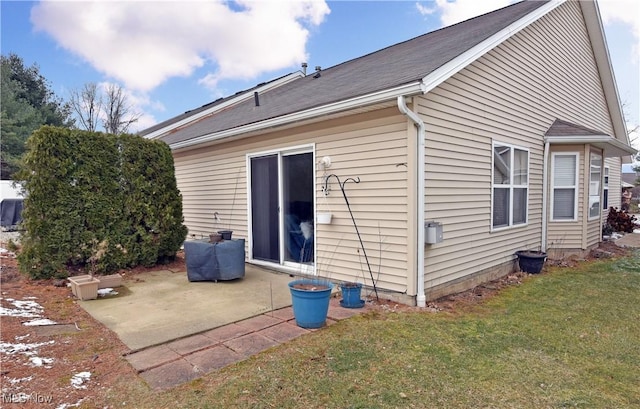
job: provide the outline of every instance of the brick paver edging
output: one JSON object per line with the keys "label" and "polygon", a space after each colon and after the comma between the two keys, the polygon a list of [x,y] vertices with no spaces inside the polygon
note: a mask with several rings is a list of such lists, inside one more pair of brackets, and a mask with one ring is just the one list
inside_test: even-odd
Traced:
{"label": "brick paver edging", "polygon": [[[130,353],[124,357],[138,372],[141,377],[154,389],[166,389],[192,380],[236,362],[241,361],[255,354],[313,331],[299,327],[295,323],[292,307],[287,307],[241,321],[159,345]],[[327,321],[328,325],[369,310],[368,306],[360,309],[347,309],[340,307],[336,299],[332,297]]]}

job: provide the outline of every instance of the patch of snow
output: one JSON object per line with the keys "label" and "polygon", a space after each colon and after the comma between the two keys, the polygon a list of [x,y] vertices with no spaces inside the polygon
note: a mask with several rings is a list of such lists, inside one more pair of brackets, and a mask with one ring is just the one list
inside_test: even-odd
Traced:
{"label": "patch of snow", "polygon": [[44,319],[39,319],[33,320],[26,322],[23,323],[23,325],[28,326],[39,326],[54,325],[58,323],[56,322],[46,318]]}
{"label": "patch of snow", "polygon": [[29,356],[32,355],[36,355],[37,351],[37,348],[47,345],[51,345],[55,343],[55,340],[45,342],[28,344],[19,343],[13,344],[12,343],[0,342],[0,352],[8,355],[12,355],[17,353],[21,353]]}
{"label": "patch of snow", "polygon": [[55,343],[54,339],[46,342],[34,343],[29,344],[23,343],[14,343],[0,342],[0,354],[10,355],[21,354],[29,357],[29,362],[24,364],[34,367],[44,366],[47,368],[51,368],[51,366],[46,366],[52,364],[54,360],[53,358],[42,358],[38,356],[38,348],[47,345],[52,345]]}
{"label": "patch of snow", "polygon": [[21,336],[17,336],[16,335],[15,340],[19,341],[27,338],[31,335],[30,334],[26,334],[26,335]]}
{"label": "patch of snow", "polygon": [[[29,360],[31,362],[31,366],[36,367],[38,367],[46,365],[53,363],[54,359],[52,358],[43,358],[36,356],[32,357],[30,357]],[[47,368],[46,366],[44,367]]]}
{"label": "patch of snow", "polygon": [[102,296],[103,297],[105,296],[118,295],[118,292],[116,291],[112,288],[104,288],[102,289],[98,289],[98,296]]}
{"label": "patch of snow", "polygon": [[9,378],[8,380],[11,385],[14,385],[23,382],[27,382],[32,380],[33,378],[33,376],[27,376],[29,377],[21,378]]}
{"label": "patch of snow", "polygon": [[88,382],[91,376],[91,372],[81,372],[74,375],[73,376],[70,381],[73,387],[77,389],[86,389],[87,387],[84,382]]}
{"label": "patch of snow", "polygon": [[640,229],[635,229],[634,228],[633,233],[638,234],[640,234]]}
{"label": "patch of snow", "polygon": [[10,302],[9,303],[16,308],[10,308],[0,307],[0,316],[8,316],[30,318],[40,318],[42,313],[43,313],[44,309],[41,305],[34,301],[35,297],[27,297],[23,300],[17,300],[10,298],[5,299]]}

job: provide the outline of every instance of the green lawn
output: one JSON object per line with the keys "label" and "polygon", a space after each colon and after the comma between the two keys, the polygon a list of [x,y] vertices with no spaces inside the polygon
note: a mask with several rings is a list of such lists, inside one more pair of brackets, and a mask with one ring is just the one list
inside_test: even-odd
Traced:
{"label": "green lawn", "polygon": [[149,392],[142,384],[130,385],[115,394],[127,393],[129,403],[137,407],[173,407],[208,408],[235,407],[268,408],[480,408],[640,408],[640,251],[632,256],[612,261],[585,263],[576,268],[554,268],[541,275],[528,278],[523,284],[508,288],[484,304],[457,313],[389,313],[371,314],[350,319],[298,339],[204,378],[163,393]]}

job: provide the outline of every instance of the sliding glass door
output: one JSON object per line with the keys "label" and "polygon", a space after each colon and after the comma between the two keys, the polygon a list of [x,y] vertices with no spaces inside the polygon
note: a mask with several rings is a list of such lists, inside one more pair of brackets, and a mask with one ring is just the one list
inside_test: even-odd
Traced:
{"label": "sliding glass door", "polygon": [[251,183],[251,233],[252,259],[288,266],[313,265],[314,261],[314,162],[311,147],[303,150],[282,151],[274,153],[253,156],[249,159]]}
{"label": "sliding glass door", "polygon": [[272,155],[251,159],[251,202],[253,249],[253,258],[259,260],[279,262],[280,258],[278,244],[280,240],[279,218],[278,211],[279,207],[278,170],[278,155]]}

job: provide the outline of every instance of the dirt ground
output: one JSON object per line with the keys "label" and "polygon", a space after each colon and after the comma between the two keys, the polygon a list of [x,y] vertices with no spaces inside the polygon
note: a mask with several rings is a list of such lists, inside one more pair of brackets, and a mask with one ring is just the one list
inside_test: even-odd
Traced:
{"label": "dirt ground", "polygon": [[[0,365],[1,383],[0,408],[54,408],[91,407],[110,408],[136,406],[125,402],[114,402],[108,392],[117,381],[130,380],[134,382],[141,382],[134,370],[122,357],[129,350],[113,333],[83,310],[64,283],[56,280],[32,281],[18,273],[16,260],[12,254],[2,253],[0,261],[0,314],[1,318],[0,335]],[[508,286],[521,284],[527,273],[514,273],[495,281],[484,284],[466,292],[445,297],[428,304],[427,312],[453,311],[482,302]],[[605,241],[598,252],[593,252],[589,259],[624,255],[629,251]],[[419,311],[416,307],[406,306],[387,301],[372,303],[380,312]],[[569,267],[583,261],[576,258],[558,261],[550,260],[546,264]],[[124,272],[125,280],[136,280],[137,273],[149,270],[141,268]],[[180,253],[175,262],[162,268],[184,268],[184,258]],[[58,324],[41,326],[29,324],[52,323],[40,320],[50,320]],[[6,243],[0,243],[0,247],[6,248]]]}

